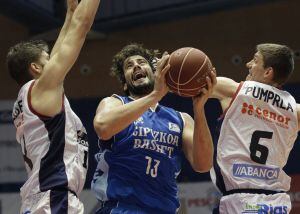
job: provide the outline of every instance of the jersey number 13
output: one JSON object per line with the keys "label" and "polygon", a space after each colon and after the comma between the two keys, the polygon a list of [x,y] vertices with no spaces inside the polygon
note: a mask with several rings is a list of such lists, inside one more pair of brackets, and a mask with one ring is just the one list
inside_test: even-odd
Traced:
{"label": "jersey number 13", "polygon": [[149,175],[154,178],[157,177],[158,165],[159,167],[160,161],[152,158],[148,156],[145,156],[145,159],[148,161],[146,169],[146,174]]}

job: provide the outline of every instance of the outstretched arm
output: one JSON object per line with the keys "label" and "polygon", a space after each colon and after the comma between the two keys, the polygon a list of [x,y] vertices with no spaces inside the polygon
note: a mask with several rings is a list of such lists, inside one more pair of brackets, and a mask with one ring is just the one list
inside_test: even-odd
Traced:
{"label": "outstretched arm", "polygon": [[206,119],[205,115],[204,106],[209,96],[212,94],[213,86],[216,85],[216,79],[215,74],[213,71],[208,79],[207,77],[207,89],[202,89],[202,93],[200,95],[193,98],[194,120],[187,114],[183,114],[185,122],[185,125],[183,133],[183,149],[186,157],[189,161],[194,170],[198,172],[205,172],[209,171],[212,166],[213,160],[213,151],[214,151],[212,138]]}
{"label": "outstretched arm", "polygon": [[98,107],[94,121],[94,127],[97,134],[100,139],[107,140],[119,132],[124,129],[130,124],[137,119],[146,111],[152,106],[156,104],[168,91],[165,81],[165,75],[171,65],[167,65],[169,55],[165,55],[158,64],[155,74],[155,81],[154,90],[148,95],[124,105],[122,105],[121,101],[115,98],[110,97],[105,99],[101,101]]}
{"label": "outstretched arm", "polygon": [[216,98],[220,101],[223,111],[229,107],[231,100],[235,93],[239,85],[240,84],[231,79],[224,77],[217,77],[217,82],[210,96],[210,98]]}
{"label": "outstretched arm", "polygon": [[50,56],[50,58],[59,50],[63,40],[64,40],[65,37],[70,25],[72,17],[76,8],[78,5],[78,0],[67,0],[67,11],[65,19],[63,26],[60,31],[59,35],[52,49]]}
{"label": "outstretched arm", "polygon": [[56,49],[49,60],[45,65],[40,77],[36,81],[32,89],[31,96],[31,103],[34,109],[39,113],[46,116],[53,116],[61,111],[63,90],[63,82],[65,77],[75,62],[79,54],[85,40],[86,36],[90,29],[97,11],[100,1],[101,0],[82,0],[76,8],[72,16],[70,24],[64,37],[60,45],[57,45]]}

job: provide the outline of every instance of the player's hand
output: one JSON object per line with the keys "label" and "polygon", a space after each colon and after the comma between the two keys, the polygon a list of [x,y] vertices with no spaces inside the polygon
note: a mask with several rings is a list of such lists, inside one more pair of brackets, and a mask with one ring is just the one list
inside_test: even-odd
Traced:
{"label": "player's hand", "polygon": [[71,12],[74,12],[78,5],[78,0],[67,0],[67,10]]}
{"label": "player's hand", "polygon": [[200,94],[194,97],[193,98],[193,103],[194,109],[197,108],[204,108],[204,106],[208,99],[211,95],[213,91],[213,87],[216,85],[217,81],[216,76],[216,71],[214,67],[213,69],[206,78],[206,82],[207,86],[201,89]]}
{"label": "player's hand", "polygon": [[157,65],[155,73],[155,83],[153,92],[161,99],[162,97],[166,95],[169,90],[166,84],[165,75],[170,68],[170,64],[168,64],[169,58],[170,57],[168,53],[166,52],[165,52],[162,57],[157,63]]}

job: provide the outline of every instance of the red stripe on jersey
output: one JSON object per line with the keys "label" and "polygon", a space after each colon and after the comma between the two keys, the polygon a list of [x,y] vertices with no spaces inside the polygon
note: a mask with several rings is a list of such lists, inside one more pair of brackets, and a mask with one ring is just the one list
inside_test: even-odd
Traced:
{"label": "red stripe on jersey", "polygon": [[244,82],[243,81],[241,82],[240,83],[234,95],[233,96],[229,105],[224,111],[223,114],[218,118],[220,119],[224,118],[228,110],[231,106],[236,97],[240,90]]}
{"label": "red stripe on jersey", "polygon": [[[47,116],[37,112],[33,107],[31,103],[31,93],[33,86],[35,83],[35,81],[33,81],[30,86],[28,92],[27,100],[30,111],[34,114],[41,118],[48,119],[52,117]],[[61,110],[58,114],[62,112],[63,110],[64,112],[64,93],[62,96],[62,106]]]}

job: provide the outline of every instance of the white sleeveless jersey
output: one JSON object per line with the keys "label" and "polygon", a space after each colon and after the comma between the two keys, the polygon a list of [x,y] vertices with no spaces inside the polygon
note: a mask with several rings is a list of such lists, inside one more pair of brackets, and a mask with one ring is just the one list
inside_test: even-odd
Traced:
{"label": "white sleeveless jersey", "polygon": [[16,135],[17,140],[21,145],[27,172],[28,174],[28,179],[21,189],[21,195],[23,200],[32,195],[40,192],[44,192],[48,190],[70,190],[78,195],[81,191],[84,185],[87,171],[88,155],[88,144],[86,131],[77,115],[73,112],[66,97],[63,95],[63,108],[60,113],[53,117],[48,117],[40,115],[33,110],[30,103],[30,91],[35,81],[30,81],[21,88],[13,110],[13,118],[15,126],[17,130]]}
{"label": "white sleeveless jersey", "polygon": [[288,191],[290,187],[290,178],[282,169],[286,164],[291,150],[298,134],[298,127],[296,105],[294,98],[287,92],[278,89],[268,85],[252,81],[246,81],[240,84],[239,90],[225,115],[221,129],[217,149],[217,161],[215,166],[216,180],[213,175],[212,178],[222,192],[237,189],[262,189],[278,191]]}

